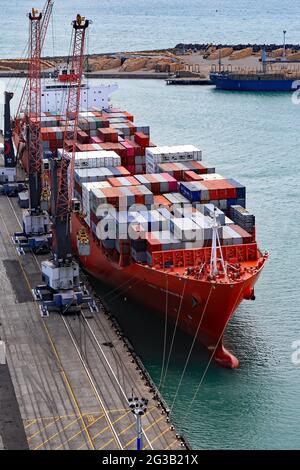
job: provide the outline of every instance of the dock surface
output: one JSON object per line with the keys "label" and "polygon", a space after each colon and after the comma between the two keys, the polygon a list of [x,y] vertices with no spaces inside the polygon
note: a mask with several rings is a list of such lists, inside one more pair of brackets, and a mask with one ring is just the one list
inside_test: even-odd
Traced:
{"label": "dock surface", "polygon": [[44,258],[28,254],[19,257],[11,238],[14,232],[20,230],[22,215],[16,199],[0,196],[0,336],[6,343],[8,365],[16,399],[15,407],[19,407],[20,421],[24,426],[28,447],[35,450],[54,449],[128,450],[135,449],[136,431],[136,421],[127,404],[127,399],[132,393],[149,399],[148,411],[142,420],[144,433],[143,438],[144,449],[165,450],[184,449],[171,428],[161,405],[120,335],[114,328],[110,318],[99,305],[99,312],[92,317],[83,315],[62,316],[54,313],[48,317],[41,317],[39,306],[34,300],[31,289],[41,282],[40,263]]}

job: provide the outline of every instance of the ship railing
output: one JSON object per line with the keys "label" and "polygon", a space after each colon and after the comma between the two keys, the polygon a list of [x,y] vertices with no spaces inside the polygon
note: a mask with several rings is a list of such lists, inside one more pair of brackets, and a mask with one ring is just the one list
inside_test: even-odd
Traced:
{"label": "ship railing", "polygon": [[[180,250],[158,251],[152,253],[152,266],[157,269],[174,268],[181,268],[196,267],[210,263],[211,255],[211,247],[204,247],[206,248]],[[237,263],[251,261],[257,261],[260,255],[258,250],[257,243],[223,246],[222,247],[222,252],[224,260],[230,263]]]}
{"label": "ship railing", "polygon": [[268,64],[267,72],[266,70],[264,73],[261,67],[251,67],[233,66],[230,64],[225,65],[223,64],[220,66],[212,63],[211,69],[211,73],[234,74],[237,76],[245,77],[246,76],[255,78],[258,75],[263,73],[266,75],[271,75],[275,74],[284,75],[288,75],[290,76],[294,74],[296,78],[300,75],[300,66],[295,66],[279,64]]}

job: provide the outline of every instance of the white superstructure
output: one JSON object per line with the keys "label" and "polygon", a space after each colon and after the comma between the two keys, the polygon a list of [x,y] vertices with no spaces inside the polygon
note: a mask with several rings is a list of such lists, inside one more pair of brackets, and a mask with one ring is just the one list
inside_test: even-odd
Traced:
{"label": "white superstructure", "polygon": [[[70,82],[50,79],[44,83],[42,89],[41,104],[42,112],[55,112],[64,116],[66,110],[68,95],[68,90],[70,86],[76,86]],[[98,85],[90,85],[90,83],[83,83],[81,86],[81,90],[80,111],[87,111],[93,108],[102,109],[109,109],[110,95],[118,89],[118,85],[114,83],[106,85],[102,84]]]}

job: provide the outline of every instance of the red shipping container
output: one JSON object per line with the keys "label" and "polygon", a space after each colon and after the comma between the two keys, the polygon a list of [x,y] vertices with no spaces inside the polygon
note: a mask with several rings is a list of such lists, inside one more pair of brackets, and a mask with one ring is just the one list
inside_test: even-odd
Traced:
{"label": "red shipping container", "polygon": [[162,246],[159,240],[155,238],[153,234],[152,233],[148,233],[146,234],[147,246],[147,250],[150,254],[151,253],[162,250]]}
{"label": "red shipping container", "polygon": [[124,116],[127,117],[128,120],[132,122],[134,121],[134,116],[131,114],[127,112],[123,112]]}
{"label": "red shipping container", "polygon": [[[128,186],[124,184],[120,178],[121,177],[112,177],[107,179],[107,180],[113,187],[117,187]],[[135,186],[139,186],[141,183],[132,176],[128,176],[130,177],[126,177],[126,179],[130,185],[129,187]]]}
{"label": "red shipping container", "polygon": [[248,244],[246,243],[251,243],[253,239],[252,235],[250,234],[238,225],[233,224],[229,226],[231,228],[240,235],[243,239],[243,243]]}
{"label": "red shipping container", "polygon": [[134,136],[135,142],[141,146],[142,147],[146,147],[149,145],[150,141],[150,140],[149,136],[148,136],[142,132],[136,132]]}
{"label": "red shipping container", "polygon": [[42,142],[43,141],[47,141],[49,140],[48,135],[48,128],[41,128],[40,133]]}
{"label": "red shipping container", "polygon": [[195,171],[185,171],[183,175],[183,180],[187,182],[196,181],[201,181],[202,179],[201,175],[196,173]]}
{"label": "red shipping container", "polygon": [[236,188],[225,180],[204,180],[206,181],[201,181],[201,184],[205,186],[209,191],[210,197],[211,200],[228,199],[234,199],[237,197],[237,193]]}
{"label": "red shipping container", "polygon": [[110,142],[117,143],[118,141],[118,133],[112,128],[99,128],[97,131],[98,136],[106,142]]}
{"label": "red shipping container", "polygon": [[77,132],[77,139],[79,143],[84,144],[88,144],[89,142],[89,134],[86,132],[81,130]]}
{"label": "red shipping container", "polygon": [[134,147],[131,143],[131,142],[125,139],[122,143],[122,145],[126,150],[126,155],[132,157],[134,157],[135,153],[135,151]]}
{"label": "red shipping container", "polygon": [[96,136],[92,137],[91,138],[91,143],[94,144],[100,144],[104,142],[103,140]]}
{"label": "red shipping container", "polygon": [[172,204],[169,200],[162,195],[154,195],[153,200],[154,198],[154,206],[170,207]]}
{"label": "red shipping container", "polygon": [[134,174],[135,172],[135,166],[133,165],[126,165],[127,170],[131,173],[129,174]]}
{"label": "red shipping container", "polygon": [[127,123],[126,123],[128,127],[130,130],[130,134],[133,135],[136,133],[137,129],[135,125],[128,121]]}

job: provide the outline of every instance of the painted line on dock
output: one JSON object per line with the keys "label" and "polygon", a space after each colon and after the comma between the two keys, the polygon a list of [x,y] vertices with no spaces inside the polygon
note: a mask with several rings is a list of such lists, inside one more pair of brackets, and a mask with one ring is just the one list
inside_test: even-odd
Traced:
{"label": "painted line on dock", "polygon": [[[85,431],[82,429],[74,434],[69,438],[60,444],[58,447],[54,448],[54,450],[57,450],[64,446],[64,445],[68,443],[83,432]],[[87,428],[89,428],[94,425],[101,419],[106,416],[105,415],[103,412],[103,414],[96,419],[96,420],[91,423],[90,422],[87,426]],[[64,427],[63,432],[65,429]]]}
{"label": "painted line on dock", "polygon": [[[42,320],[43,324],[55,355],[60,366],[61,374],[65,374],[64,381],[68,382],[67,386],[74,401],[76,398],[64,370],[49,330],[43,319]],[[113,369],[99,343],[97,338],[88,321],[84,318],[92,335],[108,366],[112,374],[124,396],[127,398],[123,389],[117,378]],[[150,442],[146,433],[150,428],[161,421],[164,417],[162,416],[151,424],[147,428],[143,429],[143,433],[148,444],[151,450],[153,449],[152,444],[169,430],[169,428],[166,429],[157,436],[154,440]],[[78,435],[85,431],[88,437],[91,446],[95,451],[95,447],[92,441],[94,438],[101,434],[102,431],[92,438],[89,434],[88,428],[95,423],[93,422],[86,426],[83,416],[87,416],[87,413],[81,414],[80,418],[82,422],[84,429],[78,432]],[[12,210],[19,225],[22,226],[14,208],[10,200],[7,198]],[[25,271],[19,259],[18,260],[31,293],[31,288]],[[132,427],[136,423],[133,423],[125,429],[121,431],[120,435],[122,434]],[[32,254],[39,268],[41,268],[36,256]],[[4,224],[10,240],[11,242],[10,234],[4,221]],[[102,404],[103,411],[107,412],[106,408]],[[176,441],[175,439],[168,447],[172,446]],[[74,403],[76,408],[80,411],[79,406]],[[129,445],[134,439],[127,443],[125,447]],[[29,423],[28,426],[30,426],[35,423]],[[83,443],[79,448],[83,447],[85,444]],[[125,407],[119,411],[124,411]],[[38,307],[38,304],[35,300],[35,303]],[[122,416],[125,416],[129,413],[126,413]],[[113,424],[118,421],[121,417],[116,421]],[[59,448],[63,445],[62,443]]]}
{"label": "painted line on dock", "polygon": [[[92,449],[95,450],[95,447],[88,432],[81,412],[76,398],[71,386],[68,378],[66,373],[63,368],[62,363],[49,330],[42,317],[39,314],[39,318],[41,318],[43,326],[45,330],[58,364],[60,372],[74,404],[77,412],[85,430],[88,440]],[[16,257],[22,271],[25,280],[29,290],[32,293],[31,287],[26,273],[22,264],[19,258],[20,257]],[[8,236],[10,244],[12,245],[11,237],[1,212],[0,213],[1,218]],[[39,313],[39,306],[36,300],[33,298],[33,302],[37,310],[38,315]],[[14,210],[13,210],[16,217],[18,221],[18,219]],[[9,200],[11,207],[13,206]]]}
{"label": "painted line on dock", "polygon": [[[103,429],[93,436],[93,440],[95,441],[102,433],[109,429],[109,426],[107,426],[107,427]],[[129,410],[121,416],[119,417],[114,421],[113,420],[113,424],[115,424],[125,417],[131,412]]]}
{"label": "painted line on dock", "polygon": [[54,419],[54,420],[43,427],[41,428],[33,434],[28,437],[27,438],[28,443],[31,440],[35,437],[41,434],[42,434],[42,432],[60,420],[60,418],[59,418]]}

